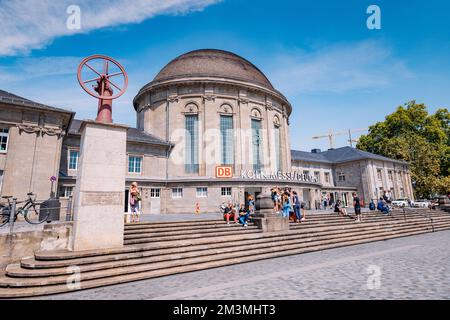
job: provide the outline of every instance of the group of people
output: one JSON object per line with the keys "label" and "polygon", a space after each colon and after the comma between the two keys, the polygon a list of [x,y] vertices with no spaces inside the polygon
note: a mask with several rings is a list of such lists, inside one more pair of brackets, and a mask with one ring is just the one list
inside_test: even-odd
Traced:
{"label": "group of people", "polygon": [[[389,214],[391,210],[389,203],[389,202],[382,197],[381,196],[377,203],[376,208],[376,209],[385,214]],[[375,204],[372,199],[369,205],[369,209],[372,211],[375,210]]]}
{"label": "group of people", "polygon": [[281,216],[289,218],[291,210],[294,212],[294,221],[298,223],[306,220],[305,207],[304,203],[300,199],[296,191],[292,191],[291,189],[287,187],[282,190],[281,188],[277,187],[273,187],[271,190],[271,196],[274,206],[274,210],[278,215],[281,211]]}
{"label": "group of people", "polygon": [[230,220],[233,219],[235,224],[240,223],[244,227],[248,227],[248,222],[254,213],[255,209],[255,203],[253,195],[249,195],[247,201],[248,199],[248,207],[247,210],[244,204],[240,204],[238,208],[230,202],[222,208],[224,213],[224,217],[228,225],[230,224]]}

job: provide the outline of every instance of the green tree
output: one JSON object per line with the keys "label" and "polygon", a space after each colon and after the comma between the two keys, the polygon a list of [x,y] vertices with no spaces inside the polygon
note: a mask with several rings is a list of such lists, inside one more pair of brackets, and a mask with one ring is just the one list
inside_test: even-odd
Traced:
{"label": "green tree", "polygon": [[429,197],[438,194],[450,194],[450,112],[446,109],[439,109],[430,116],[425,105],[411,101],[402,106],[398,107],[396,111],[386,117],[385,121],[377,123],[369,128],[369,133],[360,137],[357,148],[388,157],[409,162],[411,171],[411,176],[417,197]]}

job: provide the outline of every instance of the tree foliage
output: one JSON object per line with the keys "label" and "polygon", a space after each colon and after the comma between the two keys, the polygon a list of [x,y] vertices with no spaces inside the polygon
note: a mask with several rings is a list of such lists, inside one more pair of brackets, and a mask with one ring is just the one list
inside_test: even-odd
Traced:
{"label": "tree foliage", "polygon": [[439,109],[433,114],[429,114],[425,105],[411,101],[402,106],[398,107],[396,111],[386,117],[385,121],[377,123],[369,128],[369,133],[360,137],[357,148],[388,157],[409,162],[411,171],[411,176],[417,197],[424,198],[432,197],[437,195],[450,193],[450,114],[448,109]]}

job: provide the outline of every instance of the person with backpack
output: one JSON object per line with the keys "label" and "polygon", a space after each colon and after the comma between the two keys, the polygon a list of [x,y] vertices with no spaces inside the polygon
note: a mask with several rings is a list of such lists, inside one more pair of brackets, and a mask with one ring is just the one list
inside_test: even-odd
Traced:
{"label": "person with backpack", "polygon": [[131,215],[131,223],[138,223],[140,219],[139,220],[140,214],[140,201],[142,200],[138,187],[137,182],[133,182],[131,185],[129,193],[130,197],[129,195],[130,200],[129,200]]}

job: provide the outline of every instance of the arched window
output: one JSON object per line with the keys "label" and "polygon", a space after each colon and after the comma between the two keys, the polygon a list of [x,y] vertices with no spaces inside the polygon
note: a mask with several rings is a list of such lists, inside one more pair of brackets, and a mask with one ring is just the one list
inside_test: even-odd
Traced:
{"label": "arched window", "polygon": [[281,166],[282,168],[281,161],[281,133],[280,128],[281,124],[280,119],[276,114],[273,119],[274,140],[275,154],[275,163],[276,169],[277,171],[281,171]]}
{"label": "arched window", "polygon": [[186,114],[185,117],[186,141],[186,150],[185,165],[185,169],[186,173],[199,173],[198,152],[198,114]]}
{"label": "arched window", "polygon": [[255,108],[253,108],[251,112],[251,115],[252,119],[262,119],[261,111],[259,109]]}

